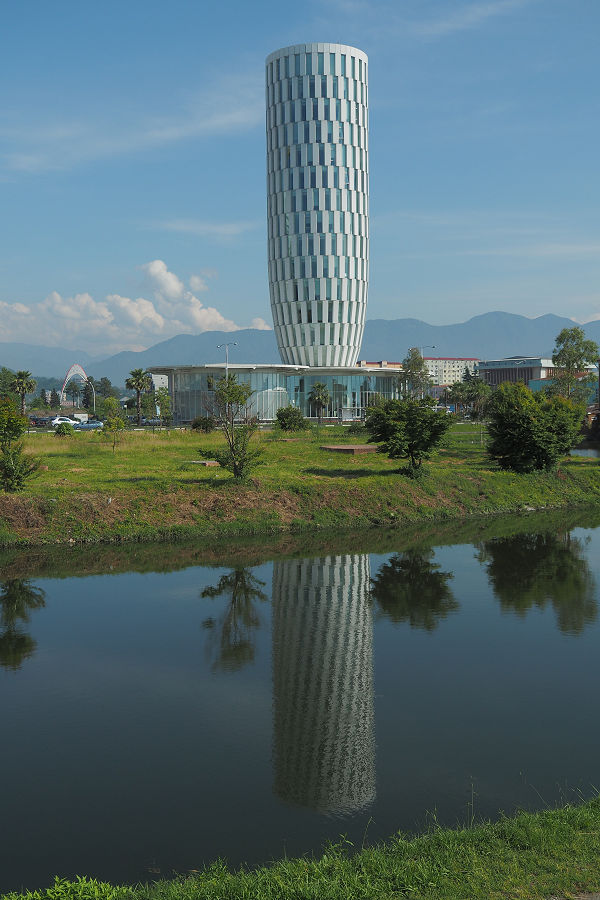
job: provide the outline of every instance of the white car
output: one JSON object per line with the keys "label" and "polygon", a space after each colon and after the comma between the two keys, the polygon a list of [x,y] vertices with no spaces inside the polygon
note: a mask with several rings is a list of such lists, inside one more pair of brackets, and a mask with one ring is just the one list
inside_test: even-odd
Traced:
{"label": "white car", "polygon": [[55,427],[60,424],[64,423],[68,424],[73,425],[77,424],[76,421],[68,417],[62,416],[58,416],[53,419],[51,423],[52,427]]}

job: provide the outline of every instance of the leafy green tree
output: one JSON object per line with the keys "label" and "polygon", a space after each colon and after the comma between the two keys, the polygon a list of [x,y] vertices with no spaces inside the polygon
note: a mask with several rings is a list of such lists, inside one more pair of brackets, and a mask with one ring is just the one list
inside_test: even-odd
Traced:
{"label": "leafy green tree", "polygon": [[32,475],[38,468],[38,462],[28,458],[24,455],[22,438],[28,426],[28,420],[18,412],[12,400],[7,397],[0,397],[0,481],[5,492],[16,492],[23,489],[26,479]]}
{"label": "leafy green tree", "polygon": [[322,422],[323,410],[327,408],[331,400],[330,392],[329,391],[324,383],[318,381],[314,383],[308,397],[309,402],[317,411],[317,415],[319,426]]}
{"label": "leafy green tree", "polygon": [[221,576],[216,586],[205,588],[201,594],[201,598],[227,598],[227,603],[222,616],[218,621],[211,617],[203,621],[203,627],[216,637],[216,642],[212,642],[211,655],[214,659],[213,670],[237,671],[253,659],[255,651],[252,632],[261,624],[255,605],[256,600],[265,601],[269,599],[261,589],[265,583],[256,578],[248,568],[236,567],[229,573]]}
{"label": "leafy green tree", "polygon": [[461,411],[464,413],[468,412],[474,419],[482,417],[488,400],[491,394],[491,387],[477,376],[471,376],[467,381],[457,382],[449,387],[446,392],[446,396],[449,402],[455,405],[457,412]]}
{"label": "leafy green tree", "polygon": [[130,371],[130,377],[126,380],[125,385],[128,390],[135,390],[136,394],[136,404],[138,425],[141,425],[142,414],[141,401],[142,393],[149,391],[152,387],[152,379],[150,373],[141,368],[138,368]]}
{"label": "leafy green tree", "polygon": [[406,398],[420,398],[431,384],[431,380],[427,366],[418,347],[409,348],[409,352],[402,362],[402,370],[398,377],[398,386],[401,397]]}
{"label": "leafy green tree", "polygon": [[477,558],[486,566],[488,578],[503,611],[509,611],[523,617],[533,608],[543,610],[549,603],[553,607],[560,630],[568,634],[580,634],[586,626],[596,620],[598,611],[597,585],[587,560],[582,542],[569,533],[535,532],[507,538],[498,538],[482,542]]}
{"label": "leafy green tree", "polygon": [[13,384],[15,377],[15,373],[11,370],[4,366],[0,367],[0,395],[5,396],[13,394],[15,396],[11,399],[17,399],[17,395],[12,389],[11,385]]}
{"label": "leafy green tree", "polygon": [[552,384],[548,389],[549,393],[586,403],[596,376],[586,373],[586,365],[597,363],[599,354],[598,344],[591,340],[586,340],[584,331],[578,327],[562,329],[556,338],[552,361],[557,368],[552,379]]}
{"label": "leafy green tree", "polygon": [[432,631],[437,627],[439,620],[456,611],[459,606],[448,584],[453,577],[452,573],[440,571],[440,566],[432,562],[433,550],[411,549],[400,554],[396,554],[383,564],[375,577],[371,581],[371,598],[376,601],[382,614],[395,623],[407,622],[412,627]]}
{"label": "leafy green tree", "polygon": [[52,389],[51,394],[50,401],[50,405],[52,409],[56,410],[60,408],[61,404],[59,395],[56,389]]}
{"label": "leafy green tree", "polygon": [[36,647],[36,642],[29,634],[25,633],[18,627],[20,622],[29,622],[31,610],[42,608],[45,604],[45,592],[40,588],[35,587],[30,581],[23,579],[9,579],[0,583],[0,664],[5,668],[15,671],[21,666],[24,660],[32,655]]}
{"label": "leafy green tree", "polygon": [[115,453],[116,445],[120,439],[125,426],[124,418],[117,399],[113,397],[106,397],[103,402],[105,418],[102,432],[104,437],[112,442],[113,455]]}
{"label": "leafy green tree", "polygon": [[216,429],[217,425],[216,419],[210,415],[196,416],[191,424],[192,430],[200,431],[204,433],[210,433]]}
{"label": "leafy green tree", "polygon": [[36,382],[31,376],[31,372],[24,370],[19,370],[14,376],[10,386],[10,390],[16,393],[20,398],[20,405],[21,415],[25,416],[25,400],[26,394],[31,393],[35,390]]}
{"label": "leafy green tree", "polygon": [[307,422],[299,408],[292,405],[288,405],[277,410],[276,415],[276,420],[280,428],[284,431],[288,431],[292,432],[296,431],[305,430],[308,426]]}
{"label": "leafy green tree", "polygon": [[55,436],[61,438],[66,437],[70,437],[75,435],[75,430],[72,424],[66,422],[62,422],[57,425],[54,430]]}
{"label": "leafy green tree", "polygon": [[171,397],[168,388],[164,387],[159,387],[155,392],[155,397],[156,405],[159,410],[159,417],[164,425],[170,425],[173,418],[171,402]]}
{"label": "leafy green tree", "polygon": [[141,408],[142,414],[145,419],[154,419],[156,416],[156,401],[154,392],[143,394],[141,401]]}
{"label": "leafy green tree", "polygon": [[542,393],[535,394],[522,383],[503,383],[496,389],[488,403],[488,454],[504,469],[510,469],[520,473],[554,468],[563,456],[567,454],[577,441],[584,412],[583,407],[561,396],[550,397]]}
{"label": "leafy green tree", "polygon": [[238,383],[235,375],[229,373],[227,378],[220,378],[215,391],[215,418],[225,438],[226,446],[224,450],[199,451],[206,458],[215,458],[223,468],[232,472],[236,479],[241,480],[248,476],[252,468],[259,464],[263,451],[251,447],[251,441],[258,429],[258,422],[250,413],[248,402],[253,392],[248,384]]}
{"label": "leafy green tree", "polygon": [[71,403],[74,408],[77,404],[78,399],[81,393],[81,388],[79,383],[75,381],[71,381],[66,388],[65,393],[71,397]]}
{"label": "leafy green tree", "polygon": [[365,425],[370,434],[369,442],[379,444],[378,451],[386,454],[392,459],[407,459],[409,464],[405,473],[411,477],[417,477],[422,473],[422,461],[429,458],[433,449],[439,445],[450,426],[450,418],[445,411],[436,411],[433,407],[433,401],[427,398],[419,400],[408,399],[387,401],[381,406],[368,410]]}
{"label": "leafy green tree", "polygon": [[82,406],[87,410],[93,409],[94,405],[94,394],[95,384],[92,388],[93,379],[90,377],[84,384],[83,391]]}
{"label": "leafy green tree", "polygon": [[114,389],[110,380],[106,377],[102,377],[98,384],[97,390],[97,394],[104,398],[113,397],[114,395]]}

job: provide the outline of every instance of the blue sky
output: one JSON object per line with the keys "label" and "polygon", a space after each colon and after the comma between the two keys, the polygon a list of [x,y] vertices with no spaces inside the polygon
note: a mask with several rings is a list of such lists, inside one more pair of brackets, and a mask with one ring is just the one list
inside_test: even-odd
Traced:
{"label": "blue sky", "polygon": [[0,340],[76,347],[99,353],[146,347],[178,333],[271,324],[266,265],[264,58],[276,48],[303,41],[337,41],[358,46],[370,55],[371,270],[368,318],[417,317],[433,324],[463,321],[479,313],[498,309],[535,316],[551,311],[583,322],[600,317],[600,118],[599,65],[600,3],[596,0],[310,0],[286,5],[271,0],[202,2],[26,0],[3,6],[0,45]]}

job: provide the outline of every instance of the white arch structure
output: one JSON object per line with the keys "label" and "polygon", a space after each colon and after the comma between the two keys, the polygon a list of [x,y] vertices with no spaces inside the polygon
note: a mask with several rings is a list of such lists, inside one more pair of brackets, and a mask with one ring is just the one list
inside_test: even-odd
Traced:
{"label": "white arch structure", "polygon": [[69,369],[66,375],[61,391],[61,405],[66,401],[66,395],[65,390],[69,381],[76,377],[80,378],[84,383],[88,381],[88,377],[83,368],[79,363],[74,363]]}

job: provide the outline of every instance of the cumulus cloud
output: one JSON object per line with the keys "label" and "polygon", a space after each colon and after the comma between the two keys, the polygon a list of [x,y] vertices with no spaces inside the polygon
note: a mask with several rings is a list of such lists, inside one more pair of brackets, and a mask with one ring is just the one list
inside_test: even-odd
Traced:
{"label": "cumulus cloud", "polygon": [[271,330],[271,326],[261,317],[256,317],[252,319],[251,326],[252,328],[260,330]]}
{"label": "cumulus cloud", "polygon": [[[242,327],[226,317],[214,306],[204,305],[197,295],[209,291],[208,280],[217,276],[216,270],[205,269],[189,277],[189,290],[181,278],[169,269],[163,260],[155,259],[141,266],[146,282],[146,296],[129,297],[118,293],[111,293],[99,301],[87,292],[66,296],[52,290],[40,303],[28,305],[18,302],[11,303],[0,301],[0,340],[33,342],[51,346],[70,346],[108,354],[125,349],[142,349],[156,342],[183,333],[197,333],[205,331],[235,331]],[[270,328],[262,318],[252,320],[252,327],[263,329]]]}

